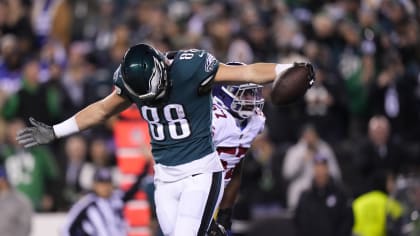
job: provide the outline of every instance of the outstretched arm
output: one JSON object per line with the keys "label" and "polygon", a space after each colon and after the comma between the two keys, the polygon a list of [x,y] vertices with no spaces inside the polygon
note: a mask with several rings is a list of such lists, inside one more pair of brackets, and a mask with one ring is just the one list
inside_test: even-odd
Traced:
{"label": "outstretched arm", "polygon": [[53,126],[52,127],[36,120],[30,117],[30,123],[34,126],[28,127],[18,132],[16,140],[21,144],[26,148],[27,148],[41,144],[45,144],[50,142],[57,138],[59,138],[67,136],[89,128],[99,124],[103,122],[110,117],[126,109],[131,103],[125,98],[118,95],[115,91],[103,99],[88,106],[80,111],[75,115],[67,120]]}
{"label": "outstretched arm", "polygon": [[[82,110],[77,113],[74,117],[79,130],[83,130],[87,129],[104,122],[105,121],[112,116],[118,114],[127,108],[132,104],[128,100],[123,97],[119,95],[114,91],[112,93],[103,99],[96,102],[88,106]],[[57,131],[58,124],[54,126],[54,131]]]}
{"label": "outstretched arm", "polygon": [[262,84],[271,82],[289,68],[295,66],[292,64],[286,64],[264,63],[257,63],[241,66],[235,66],[227,65],[220,63],[219,67],[214,79],[215,82],[228,83],[245,83],[249,82],[251,83]]}

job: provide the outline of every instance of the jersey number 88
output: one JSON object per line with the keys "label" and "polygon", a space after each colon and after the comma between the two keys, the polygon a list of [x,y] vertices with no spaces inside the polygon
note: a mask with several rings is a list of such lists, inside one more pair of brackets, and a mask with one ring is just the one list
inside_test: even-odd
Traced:
{"label": "jersey number 88", "polygon": [[[169,134],[171,139],[177,140],[182,139],[188,137],[191,133],[190,126],[187,119],[186,119],[184,110],[182,105],[178,104],[169,104],[163,107],[163,115],[165,120],[168,125]],[[153,139],[157,141],[161,141],[165,140],[165,136],[164,127],[162,120],[159,116],[158,110],[156,107],[142,106],[141,110],[143,118],[148,121],[150,128],[150,132]]]}

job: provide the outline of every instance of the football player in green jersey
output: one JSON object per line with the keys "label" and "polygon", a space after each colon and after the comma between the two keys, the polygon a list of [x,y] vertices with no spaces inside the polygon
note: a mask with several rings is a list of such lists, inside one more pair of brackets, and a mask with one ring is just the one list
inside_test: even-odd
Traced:
{"label": "football player in green jersey", "polygon": [[146,44],[139,44],[129,48],[114,75],[115,90],[105,98],[86,107],[67,120],[55,125],[50,126],[30,118],[32,126],[24,129],[17,134],[18,141],[26,147],[48,143],[57,138],[64,137],[99,124],[129,107],[132,103],[136,104],[144,119],[148,122],[153,155],[155,162],[155,197],[157,218],[164,234],[174,236],[185,236],[206,235],[215,209],[223,194],[222,166],[212,144],[211,126],[212,110],[211,88],[213,83],[253,83],[264,84],[272,81],[293,64],[258,63],[242,66],[231,66],[221,63],[211,54],[203,50],[182,50],[165,54]]}

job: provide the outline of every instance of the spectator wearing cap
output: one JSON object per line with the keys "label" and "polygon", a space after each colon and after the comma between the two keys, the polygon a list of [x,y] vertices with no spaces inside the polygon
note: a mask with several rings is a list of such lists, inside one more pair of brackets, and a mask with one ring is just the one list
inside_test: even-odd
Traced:
{"label": "spectator wearing cap", "polygon": [[2,236],[28,236],[31,229],[31,225],[32,207],[30,202],[24,195],[13,189],[8,180],[5,168],[2,166],[0,166],[0,222],[0,231]]}
{"label": "spectator wearing cap", "polygon": [[313,174],[312,184],[310,188],[302,193],[295,212],[295,221],[297,236],[308,236],[312,235],[333,236],[350,236],[352,231],[353,221],[352,202],[349,196],[337,180],[336,182],[331,176],[328,166],[328,158],[322,155],[316,155],[313,160]]}
{"label": "spectator wearing cap", "polygon": [[287,203],[289,210],[294,210],[300,197],[301,192],[310,187],[314,173],[313,168],[313,161],[316,156],[321,155],[328,160],[328,164],[329,172],[333,179],[337,180],[341,179],[341,172],[334,153],[329,144],[320,138],[314,126],[310,125],[305,125],[303,129],[300,140],[286,151],[283,167],[283,176],[288,183],[287,198]]}
{"label": "spectator wearing cap", "polygon": [[66,236],[94,236],[127,235],[127,225],[123,217],[122,211],[125,203],[133,198],[140,186],[140,183],[147,174],[148,166],[145,167],[143,174],[139,175],[136,181],[132,186],[129,191],[123,192],[119,190],[115,190],[112,181],[112,171],[108,168],[101,168],[97,169],[94,175],[93,191],[75,203],[69,212],[61,235]]}

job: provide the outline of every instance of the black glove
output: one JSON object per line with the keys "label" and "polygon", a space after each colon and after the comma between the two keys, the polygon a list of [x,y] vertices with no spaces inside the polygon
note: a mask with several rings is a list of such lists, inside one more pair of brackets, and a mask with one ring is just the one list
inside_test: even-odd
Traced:
{"label": "black glove", "polygon": [[308,62],[294,62],[294,66],[297,67],[306,67],[308,70],[308,79],[307,77],[310,87],[314,84],[314,83],[316,79],[315,74],[315,72],[312,64]]}
{"label": "black glove", "polygon": [[221,225],[227,230],[230,230],[231,228],[232,223],[231,219],[232,215],[232,208],[228,208],[224,209],[219,209],[217,217],[217,222]]}
{"label": "black glove", "polygon": [[32,116],[29,120],[33,127],[28,127],[21,130],[17,133],[17,135],[16,139],[18,143],[22,145],[26,148],[28,148],[33,146],[42,144],[46,144],[52,141],[56,138],[52,127],[41,122],[35,120]]}
{"label": "black glove", "polygon": [[227,236],[227,233],[223,226],[214,221],[214,219],[213,219],[210,225],[209,229],[207,233],[208,236]]}

